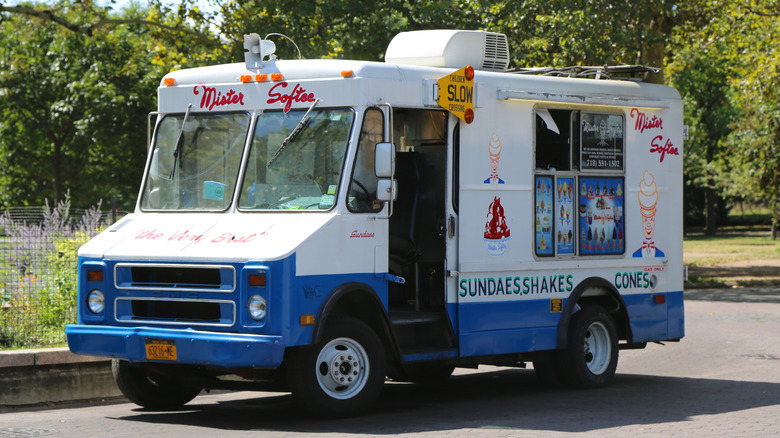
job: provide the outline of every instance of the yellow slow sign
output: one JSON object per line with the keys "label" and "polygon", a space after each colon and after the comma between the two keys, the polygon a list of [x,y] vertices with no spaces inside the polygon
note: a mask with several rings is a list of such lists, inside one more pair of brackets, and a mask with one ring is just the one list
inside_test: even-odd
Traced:
{"label": "yellow slow sign", "polygon": [[473,80],[474,76],[474,69],[468,65],[438,80],[438,96],[437,103],[442,107],[449,111],[468,124],[472,122],[474,118],[474,84]]}

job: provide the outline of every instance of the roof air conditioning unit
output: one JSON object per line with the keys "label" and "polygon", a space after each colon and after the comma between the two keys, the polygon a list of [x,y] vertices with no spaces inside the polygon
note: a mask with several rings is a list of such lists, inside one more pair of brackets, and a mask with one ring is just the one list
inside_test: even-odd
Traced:
{"label": "roof air conditioning unit", "polygon": [[388,47],[385,56],[385,62],[390,63],[415,65],[448,68],[459,68],[469,64],[477,70],[503,72],[507,70],[509,62],[509,54],[507,37],[503,34],[480,31],[456,30],[426,30],[400,33],[393,38]]}

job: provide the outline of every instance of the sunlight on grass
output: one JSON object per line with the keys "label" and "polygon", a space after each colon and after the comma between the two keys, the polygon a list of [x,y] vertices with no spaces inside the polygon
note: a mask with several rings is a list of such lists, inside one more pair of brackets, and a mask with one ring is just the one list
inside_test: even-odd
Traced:
{"label": "sunlight on grass", "polygon": [[742,235],[709,237],[705,236],[688,236],[683,239],[684,264],[700,266],[749,260],[780,259],[780,240],[772,240],[770,236]]}

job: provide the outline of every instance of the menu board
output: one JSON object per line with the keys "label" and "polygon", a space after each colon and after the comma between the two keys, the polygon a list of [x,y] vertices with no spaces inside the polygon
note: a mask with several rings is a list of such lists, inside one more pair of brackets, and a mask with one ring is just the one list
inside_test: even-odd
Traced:
{"label": "menu board", "polygon": [[553,176],[537,176],[535,180],[535,246],[536,254],[540,256],[550,256],[554,255],[553,227],[554,227],[553,212]]}
{"label": "menu board", "polygon": [[589,113],[583,112],[581,116],[580,128],[581,148],[581,168],[591,170],[622,170],[624,166],[624,141],[623,128],[624,120],[622,115]]}
{"label": "menu board", "polygon": [[574,243],[574,225],[576,214],[576,210],[574,210],[574,196],[576,196],[576,191],[573,186],[574,182],[574,178],[557,178],[555,184],[555,201],[554,212],[556,217],[554,221],[555,229],[556,254],[573,254],[575,246]]}
{"label": "menu board", "polygon": [[579,177],[579,188],[579,251],[581,255],[623,254],[625,250],[625,242],[624,235],[625,227],[623,214],[624,204],[624,179],[620,177],[608,178],[609,177],[593,178]]}

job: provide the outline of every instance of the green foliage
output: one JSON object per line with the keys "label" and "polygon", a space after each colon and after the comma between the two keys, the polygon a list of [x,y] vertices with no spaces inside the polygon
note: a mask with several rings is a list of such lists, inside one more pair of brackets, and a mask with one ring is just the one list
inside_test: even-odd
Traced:
{"label": "green foliage", "polygon": [[39,224],[20,223],[7,216],[0,217],[0,224],[6,231],[8,235],[1,251],[0,279],[6,279],[0,290],[0,348],[15,347],[34,347],[65,343],[64,330],[66,324],[76,322],[77,292],[77,254],[78,248],[103,229],[102,218],[98,205],[90,209],[76,222],[70,218],[70,198],[66,192],[65,199],[52,208],[47,205],[43,212],[43,221]]}
{"label": "green foliage", "polygon": [[[668,82],[681,90],[691,135],[684,148],[687,197],[691,215],[702,215],[703,193],[715,193],[722,213],[727,200],[741,199],[766,202],[776,209],[780,198],[780,90],[779,58],[780,0],[522,0],[371,0],[356,2],[314,0],[209,0],[209,7],[201,8],[198,0],[152,0],[143,6],[134,2],[118,11],[112,2],[102,6],[89,2],[56,1],[49,3],[30,3],[28,11],[13,10],[0,3],[0,205],[41,204],[44,198],[59,200],[69,187],[78,206],[95,199],[117,196],[124,210],[133,206],[145,156],[146,113],[156,107],[156,86],[168,70],[243,59],[242,34],[284,33],[297,43],[304,58],[346,58],[382,61],[388,41],[400,31],[443,28],[482,29],[508,34],[513,67],[621,64],[641,63],[664,67],[664,75],[651,75],[647,80]],[[284,38],[274,37],[280,59],[298,58],[296,47]],[[43,13],[55,13],[59,21]]]}
{"label": "green foliage", "polygon": [[[127,24],[95,27],[87,34],[72,31],[56,23],[14,14],[3,14],[0,29],[0,194],[0,206],[41,205],[46,198],[60,200],[69,188],[75,205],[86,206],[95,199],[116,196],[122,209],[132,209],[145,162],[147,113],[156,107],[156,89],[162,76],[171,69],[186,66],[191,59],[199,60],[204,50],[189,38],[176,38],[171,32],[139,23],[148,19],[166,21],[169,17],[158,9],[144,9],[134,6],[118,14],[86,4],[63,1],[50,6],[54,12],[79,25],[93,24],[106,19],[127,20]],[[182,54],[183,50],[196,52],[191,58]]]}

